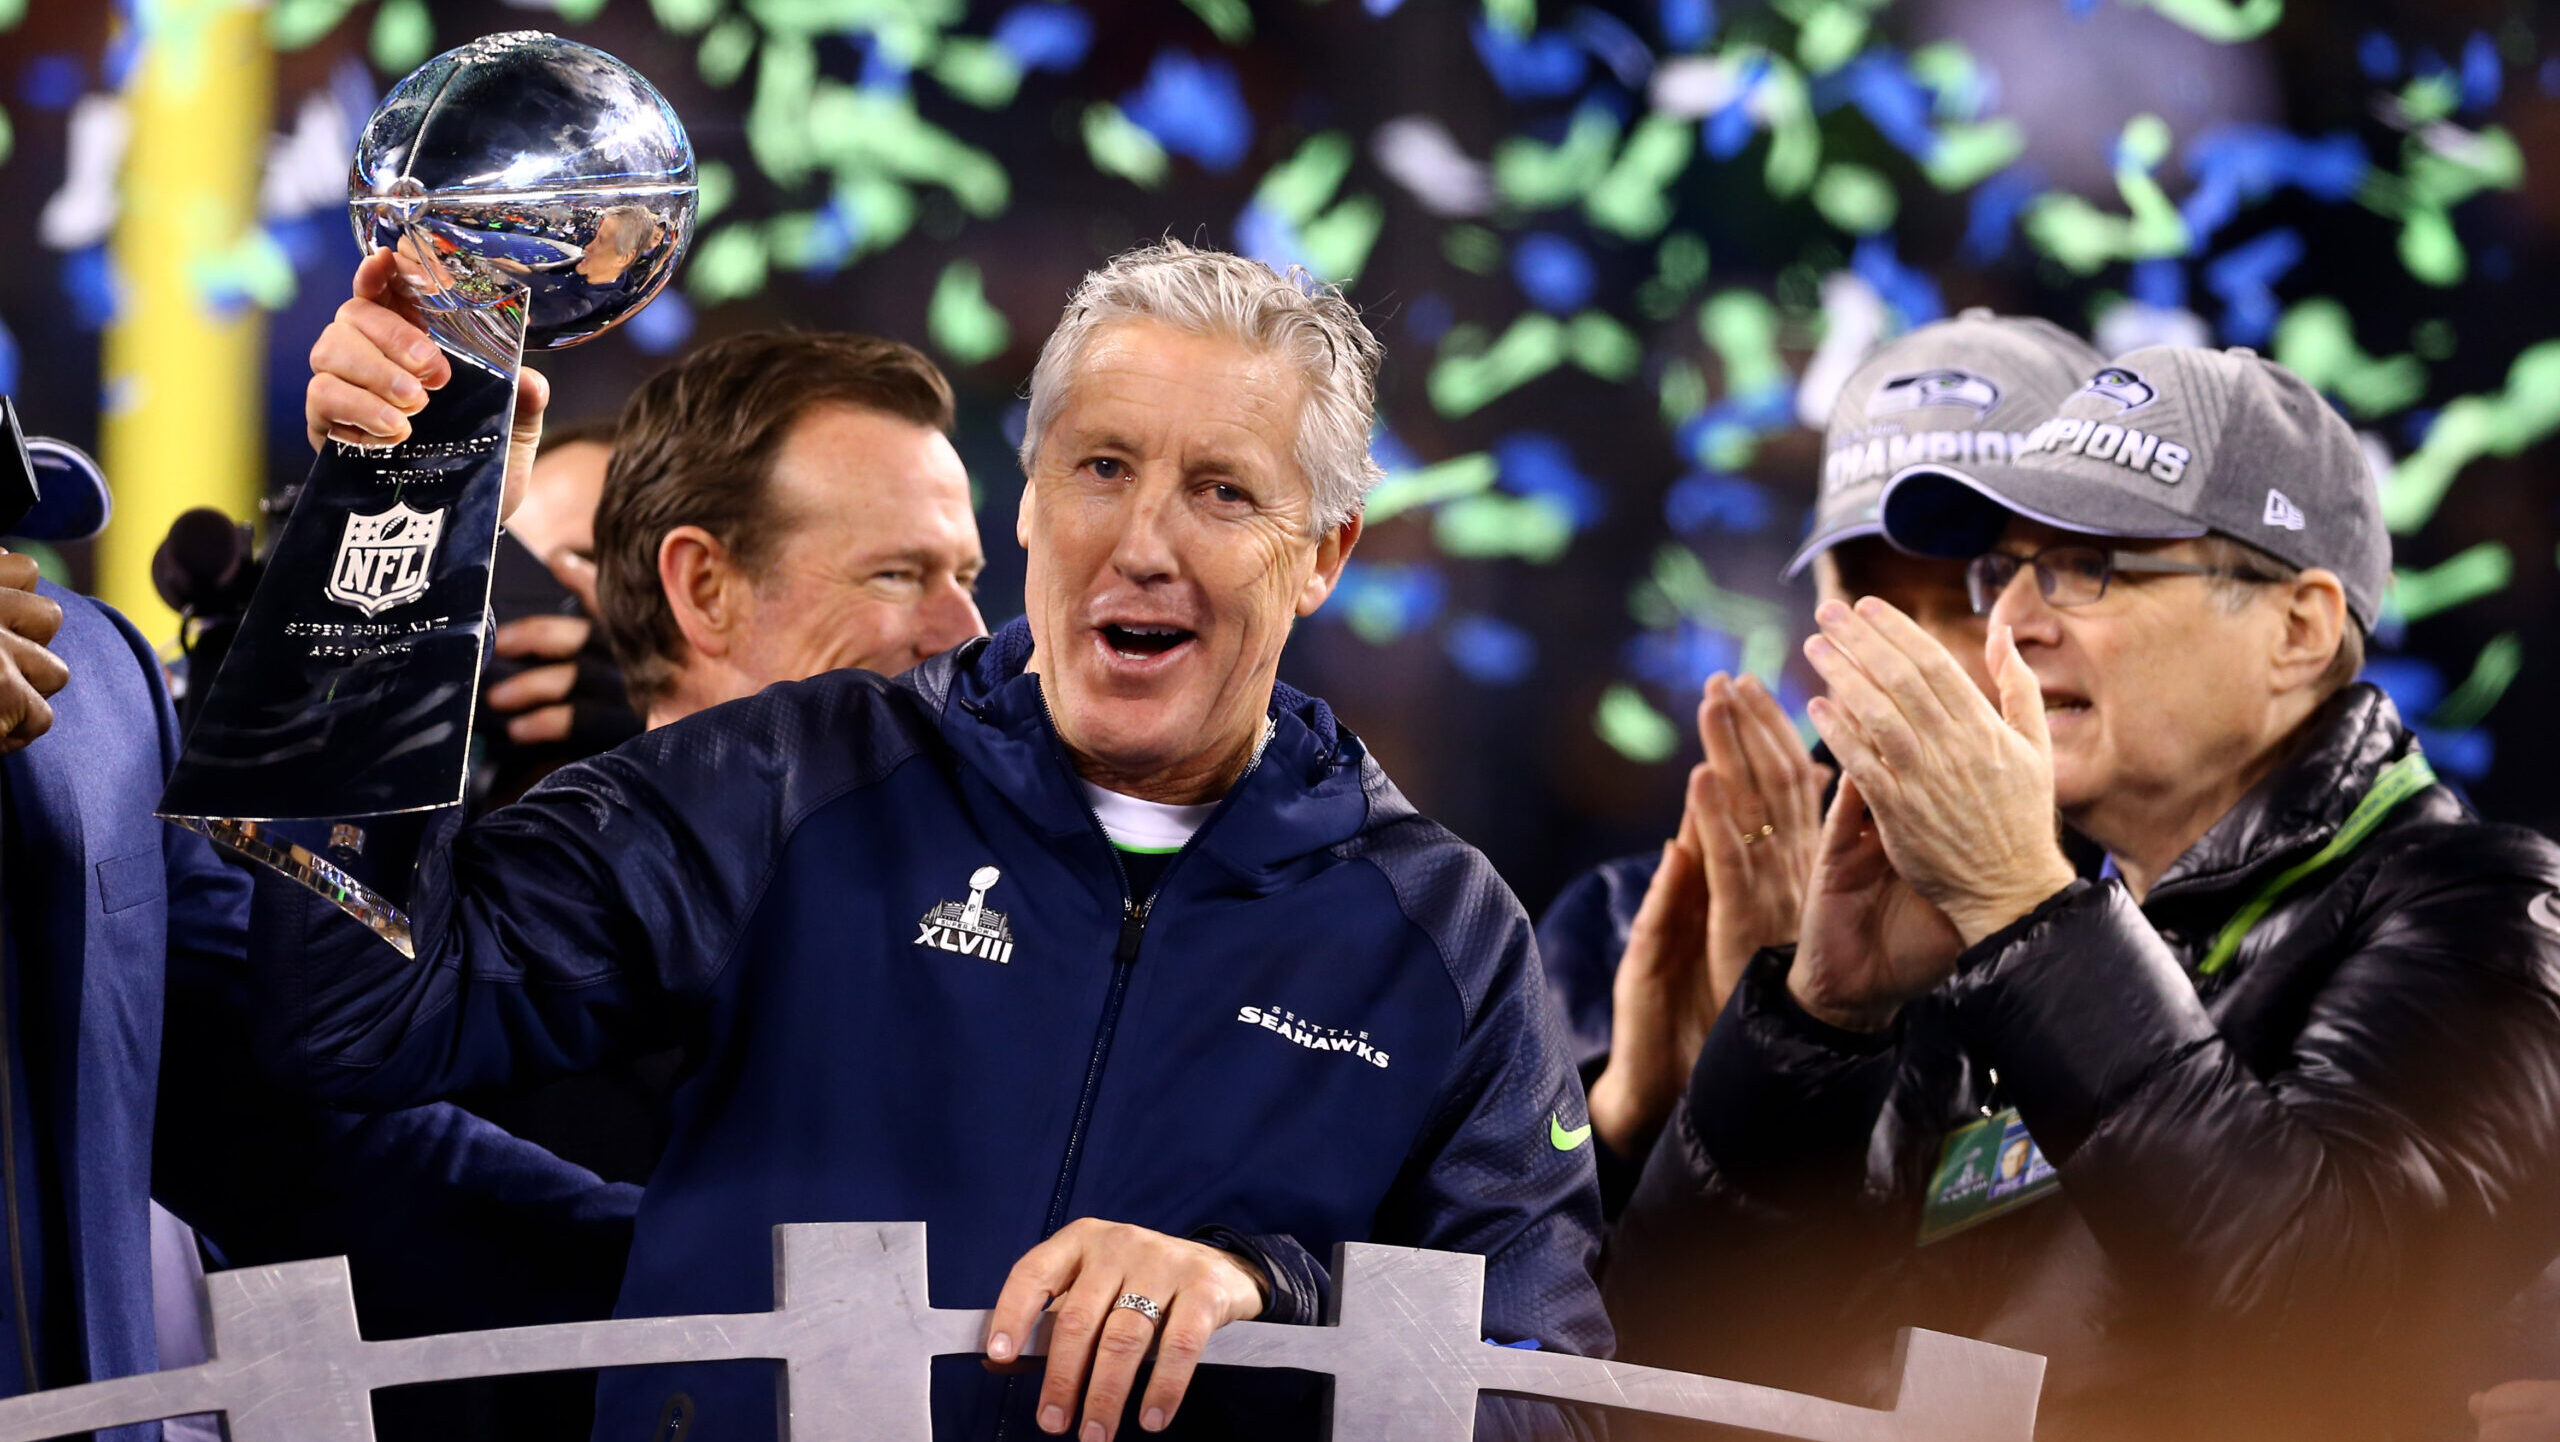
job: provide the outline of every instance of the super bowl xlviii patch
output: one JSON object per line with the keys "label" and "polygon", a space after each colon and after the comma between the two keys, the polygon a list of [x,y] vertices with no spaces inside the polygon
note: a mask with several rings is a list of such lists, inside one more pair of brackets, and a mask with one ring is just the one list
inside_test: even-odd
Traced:
{"label": "super bowl xlviii patch", "polygon": [[1297,1045],[1311,1050],[1343,1053],[1382,1069],[1390,1066],[1390,1053],[1372,1045],[1369,1032],[1319,1026],[1279,1006],[1257,1007],[1248,1005],[1240,1008],[1235,1019],[1239,1022],[1267,1030]]}
{"label": "super bowl xlviii patch", "polygon": [[424,595],[430,585],[433,556],[443,528],[445,511],[415,511],[404,502],[372,515],[350,513],[324,593],[328,599],[356,608],[368,618]]}
{"label": "super bowl xlviii patch", "polygon": [[2043,1198],[2058,1190],[2061,1179],[2026,1130],[2015,1107],[1967,1125],[1949,1136],[1927,1191],[1918,1239],[1925,1246]]}
{"label": "super bowl xlviii patch", "polygon": [[986,907],[986,895],[1001,879],[1001,871],[992,865],[979,867],[969,878],[970,891],[966,902],[940,901],[919,920],[919,933],[913,944],[965,956],[973,956],[1003,964],[1010,961],[1014,946],[1006,914]]}

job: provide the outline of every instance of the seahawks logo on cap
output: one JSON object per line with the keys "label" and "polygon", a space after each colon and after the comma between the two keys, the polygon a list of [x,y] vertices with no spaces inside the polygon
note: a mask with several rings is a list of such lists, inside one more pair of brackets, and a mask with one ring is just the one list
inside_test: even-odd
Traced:
{"label": "seahawks logo on cap", "polygon": [[2157,390],[2134,371],[2123,367],[2109,366],[2096,372],[2082,392],[2103,396],[2117,402],[2123,411],[2128,411],[2148,405],[2157,398]]}
{"label": "seahawks logo on cap", "polygon": [[1978,417],[1986,415],[2000,402],[2002,391],[1998,383],[1976,373],[1954,368],[1939,368],[1890,377],[1880,385],[1868,409],[1872,413],[1942,406],[1966,408]]}

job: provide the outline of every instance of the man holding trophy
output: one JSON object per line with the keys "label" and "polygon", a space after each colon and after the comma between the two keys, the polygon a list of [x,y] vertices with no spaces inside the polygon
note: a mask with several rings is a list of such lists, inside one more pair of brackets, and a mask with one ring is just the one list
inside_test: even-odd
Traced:
{"label": "man holding trophy", "polygon": [[[1487,1340],[1597,1353],[1611,1342],[1590,1275],[1599,1215],[1582,1095],[1536,967],[1528,919],[1481,855],[1414,811],[1328,706],[1275,680],[1289,630],[1327,600],[1360,533],[1378,344],[1343,298],[1237,257],[1169,245],[1123,254],[1080,286],[1034,372],[1020,520],[1029,616],[895,679],[841,670],[711,709],[571,768],[471,827],[436,813],[399,923],[414,959],[333,897],[263,874],[255,924],[271,1056],[339,1103],[380,1108],[543,1079],[672,1042],[689,1053],[670,1145],[645,1195],[619,1311],[634,1316],[761,1310],[771,1304],[770,1228],[794,1220],[926,1220],[938,1302],[996,1306],[986,1357],[1013,1363],[1049,1313],[1045,1376],[992,1376],[973,1358],[942,1358],[934,1377],[938,1437],[1052,1432],[1105,1442],[1123,1426],[1216,1436],[1319,1436],[1322,1385],[1291,1373],[1192,1374],[1209,1334],[1231,1320],[1317,1321],[1335,1241],[1372,1240],[1484,1254]],[[306,412],[315,440],[407,442],[452,368],[394,277],[396,243],[359,269],[354,296],[317,344]],[[734,1366],[608,1373],[599,1391],[599,1436],[761,1440],[776,1435],[771,1379]],[[1579,1425],[1539,1403],[1487,1401],[1496,1434],[1551,1436]],[[536,435],[543,388],[518,389],[514,439]]]}

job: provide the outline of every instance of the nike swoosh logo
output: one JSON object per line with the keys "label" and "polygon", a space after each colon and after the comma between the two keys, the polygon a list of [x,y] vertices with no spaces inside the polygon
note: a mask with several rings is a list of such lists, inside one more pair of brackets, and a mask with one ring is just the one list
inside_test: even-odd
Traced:
{"label": "nike swoosh logo", "polygon": [[1563,1126],[1559,1118],[1551,1113],[1549,1139],[1553,1147],[1560,1152],[1569,1152],[1582,1146],[1590,1137],[1593,1127],[1587,1122],[1580,1127],[1568,1129]]}

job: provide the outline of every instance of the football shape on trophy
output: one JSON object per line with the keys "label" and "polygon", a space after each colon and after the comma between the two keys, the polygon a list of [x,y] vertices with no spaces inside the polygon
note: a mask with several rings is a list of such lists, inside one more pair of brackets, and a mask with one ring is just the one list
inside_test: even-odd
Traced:
{"label": "football shape on trophy", "polygon": [[696,213],[696,171],[690,141],[666,100],[630,66],[592,47],[531,31],[485,37],[438,56],[396,85],[364,127],[350,177],[352,225],[368,253],[387,251],[421,322],[453,361],[452,373],[393,445],[326,444],[274,545],[262,580],[186,737],[160,813],[308,886],[407,951],[408,849],[431,813],[464,800],[509,442],[523,351],[579,344],[638,312],[667,284],[687,247]]}
{"label": "football shape on trophy", "polygon": [[486,37],[435,57],[399,83],[377,108],[360,138],[350,177],[351,219],[366,251],[390,249],[430,328],[446,346],[512,370],[511,347],[483,324],[521,289],[529,311],[522,348],[539,351],[573,345],[598,335],[643,307],[670,279],[692,234],[697,177],[689,139],[665,99],[630,66],[595,48],[531,30]]}

